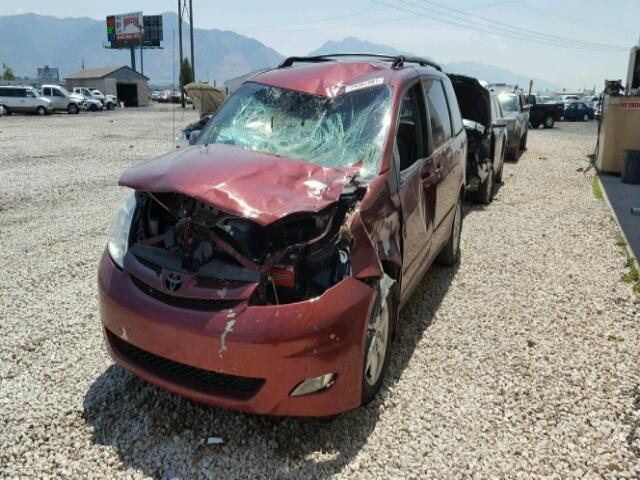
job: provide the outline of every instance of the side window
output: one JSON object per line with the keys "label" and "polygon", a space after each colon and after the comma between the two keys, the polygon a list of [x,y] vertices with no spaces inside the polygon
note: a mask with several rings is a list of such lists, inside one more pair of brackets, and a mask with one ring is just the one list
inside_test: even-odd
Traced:
{"label": "side window", "polygon": [[423,139],[424,123],[424,109],[423,96],[418,83],[405,93],[400,106],[400,111],[396,142],[398,150],[401,171],[406,170],[418,160],[424,157]]}
{"label": "side window", "polygon": [[54,96],[60,97],[64,97],[64,96],[61,91],[57,90],[58,89],[53,89],[52,91]]}
{"label": "side window", "polygon": [[462,116],[455,92],[452,85],[450,81],[444,81],[443,83],[447,99],[450,114],[452,123],[451,122],[453,135],[457,135],[463,128]]}
{"label": "side window", "polygon": [[49,87],[45,87],[43,90],[43,95],[47,96],[51,96],[51,88]]}
{"label": "side window", "polygon": [[29,96],[26,89],[22,88],[23,89],[17,89],[17,93],[18,92],[16,96],[21,97],[27,97]]}
{"label": "side window", "polygon": [[0,89],[0,96],[10,96],[7,94],[7,90],[9,89],[1,88]]}
{"label": "side window", "polygon": [[436,150],[450,139],[452,135],[451,126],[451,122],[448,105],[442,84],[440,81],[433,79],[425,79],[423,83],[426,95],[433,143],[433,150]]}

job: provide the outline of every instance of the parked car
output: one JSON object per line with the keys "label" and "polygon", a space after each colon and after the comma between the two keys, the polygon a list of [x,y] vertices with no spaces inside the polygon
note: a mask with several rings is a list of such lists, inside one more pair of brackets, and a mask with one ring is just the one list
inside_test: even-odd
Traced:
{"label": "parked car", "polygon": [[588,121],[594,119],[594,109],[582,102],[573,102],[564,105],[563,120],[575,120]]}
{"label": "parked car", "polygon": [[504,115],[507,121],[507,139],[506,158],[510,160],[517,160],[519,150],[525,150],[528,136],[529,112],[529,107],[524,99],[524,95],[520,93],[498,93],[498,99]]}
{"label": "parked car", "polygon": [[98,111],[104,109],[104,104],[99,99],[94,96],[89,88],[83,87],[73,87],[73,93],[83,96],[84,100],[85,109],[91,111]]}
{"label": "parked car", "polygon": [[15,113],[34,113],[40,115],[52,114],[53,110],[52,102],[48,99],[41,96],[39,92],[34,88],[29,86],[0,86],[0,103],[4,108],[6,116]]}
{"label": "parked car", "polygon": [[101,101],[107,110],[111,110],[115,109],[118,104],[117,96],[107,94],[103,94],[100,90],[94,89],[90,89],[91,93],[93,97]]}
{"label": "parked car", "polygon": [[6,112],[4,106],[0,104],[0,116],[2,116],[6,114]]}
{"label": "parked car", "polygon": [[133,190],[116,215],[98,275],[102,320],[108,351],[120,365],[152,383],[201,402],[256,413],[277,415],[322,416],[337,414],[371,401],[381,386],[392,349],[390,344],[400,311],[433,261],[453,266],[459,259],[467,139],[455,95],[449,79],[428,59],[363,55],[356,57],[328,56],[287,59],[276,69],[255,76],[229,98],[200,134],[196,144],[126,170],[118,183]]}
{"label": "parked car", "polygon": [[564,106],[562,103],[552,103],[549,101],[544,101],[539,97],[535,95],[530,95],[526,97],[527,102],[530,106],[529,115],[529,123],[531,127],[537,129],[541,125],[545,128],[553,128],[556,121],[559,121],[563,114]]}
{"label": "parked car", "polygon": [[448,74],[459,104],[468,141],[466,173],[466,181],[467,191],[476,203],[488,204],[492,201],[494,192],[494,182],[500,183],[502,179],[507,136],[506,127],[507,123],[503,116],[500,105],[495,94],[475,78],[461,75]]}
{"label": "parked car", "polygon": [[170,93],[172,93],[168,90],[154,90],[151,94],[151,99],[157,102],[168,102],[170,98]]}
{"label": "parked car", "polygon": [[83,107],[84,100],[82,96],[72,94],[63,87],[55,85],[42,85],[42,96],[50,100],[54,111],[66,111],[71,114],[78,114]]}

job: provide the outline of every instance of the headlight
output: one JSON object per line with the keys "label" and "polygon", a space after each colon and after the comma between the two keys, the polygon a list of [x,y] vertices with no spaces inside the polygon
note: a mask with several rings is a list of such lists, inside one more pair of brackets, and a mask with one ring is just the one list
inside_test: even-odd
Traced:
{"label": "headlight", "polygon": [[110,235],[108,243],[108,250],[111,257],[116,264],[122,269],[123,264],[123,260],[128,248],[128,243],[131,224],[136,205],[136,198],[134,192],[125,201],[118,210],[112,223]]}

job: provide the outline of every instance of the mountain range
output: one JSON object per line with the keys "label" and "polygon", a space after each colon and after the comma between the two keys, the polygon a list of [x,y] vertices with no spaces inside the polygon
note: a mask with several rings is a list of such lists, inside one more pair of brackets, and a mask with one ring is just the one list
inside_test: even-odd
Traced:
{"label": "mountain range", "polygon": [[[104,48],[106,40],[106,29],[104,21],[87,18],[59,18],[29,13],[0,17],[0,61],[10,66],[16,75],[35,77],[37,67],[59,67],[61,78],[83,68],[130,64],[130,52],[126,50],[115,50]],[[275,50],[254,39],[230,31],[194,28],[195,63],[198,80],[221,82],[257,69],[277,65],[284,57]],[[172,66],[177,64],[177,42],[178,18],[174,12],[162,13],[164,30],[163,50],[144,50],[144,72],[153,84],[168,85],[174,83],[174,70]],[[443,70],[472,76],[490,82],[504,82],[524,86],[528,85],[529,77],[501,68],[473,61],[442,64]],[[339,41],[328,41],[309,55],[350,52],[369,53],[380,53],[394,55],[405,53],[391,46],[372,43],[351,36]],[[542,79],[534,79],[537,89],[557,89],[557,85]],[[183,27],[183,43],[188,46],[188,30],[185,23]],[[139,52],[137,58],[139,70]]]}

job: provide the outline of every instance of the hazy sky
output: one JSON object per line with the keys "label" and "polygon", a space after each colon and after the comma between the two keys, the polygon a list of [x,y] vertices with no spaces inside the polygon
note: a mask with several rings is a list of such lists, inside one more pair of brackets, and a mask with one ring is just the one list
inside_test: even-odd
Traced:
{"label": "hazy sky", "polygon": [[[461,0],[454,2],[443,0],[326,0],[314,3],[297,0],[247,0],[218,2],[201,0],[193,0],[195,27],[230,30],[255,38],[283,54],[305,54],[327,41],[352,36],[428,56],[442,62],[472,60],[509,69],[517,73],[543,78],[567,87],[601,86],[604,78],[625,78],[630,46],[637,44],[640,34],[640,0]],[[0,1],[0,15],[33,12],[61,17],[80,16],[102,19],[107,15],[138,10],[151,14],[177,10],[177,0],[111,0],[107,1],[67,0],[53,2],[49,0]],[[514,35],[510,27],[518,28],[517,39],[494,34],[497,29],[509,37]],[[567,39],[581,42],[571,48],[559,44]],[[442,4],[459,11],[444,10]],[[530,37],[527,41],[520,39],[524,34]],[[490,28],[493,33],[482,31]]]}

